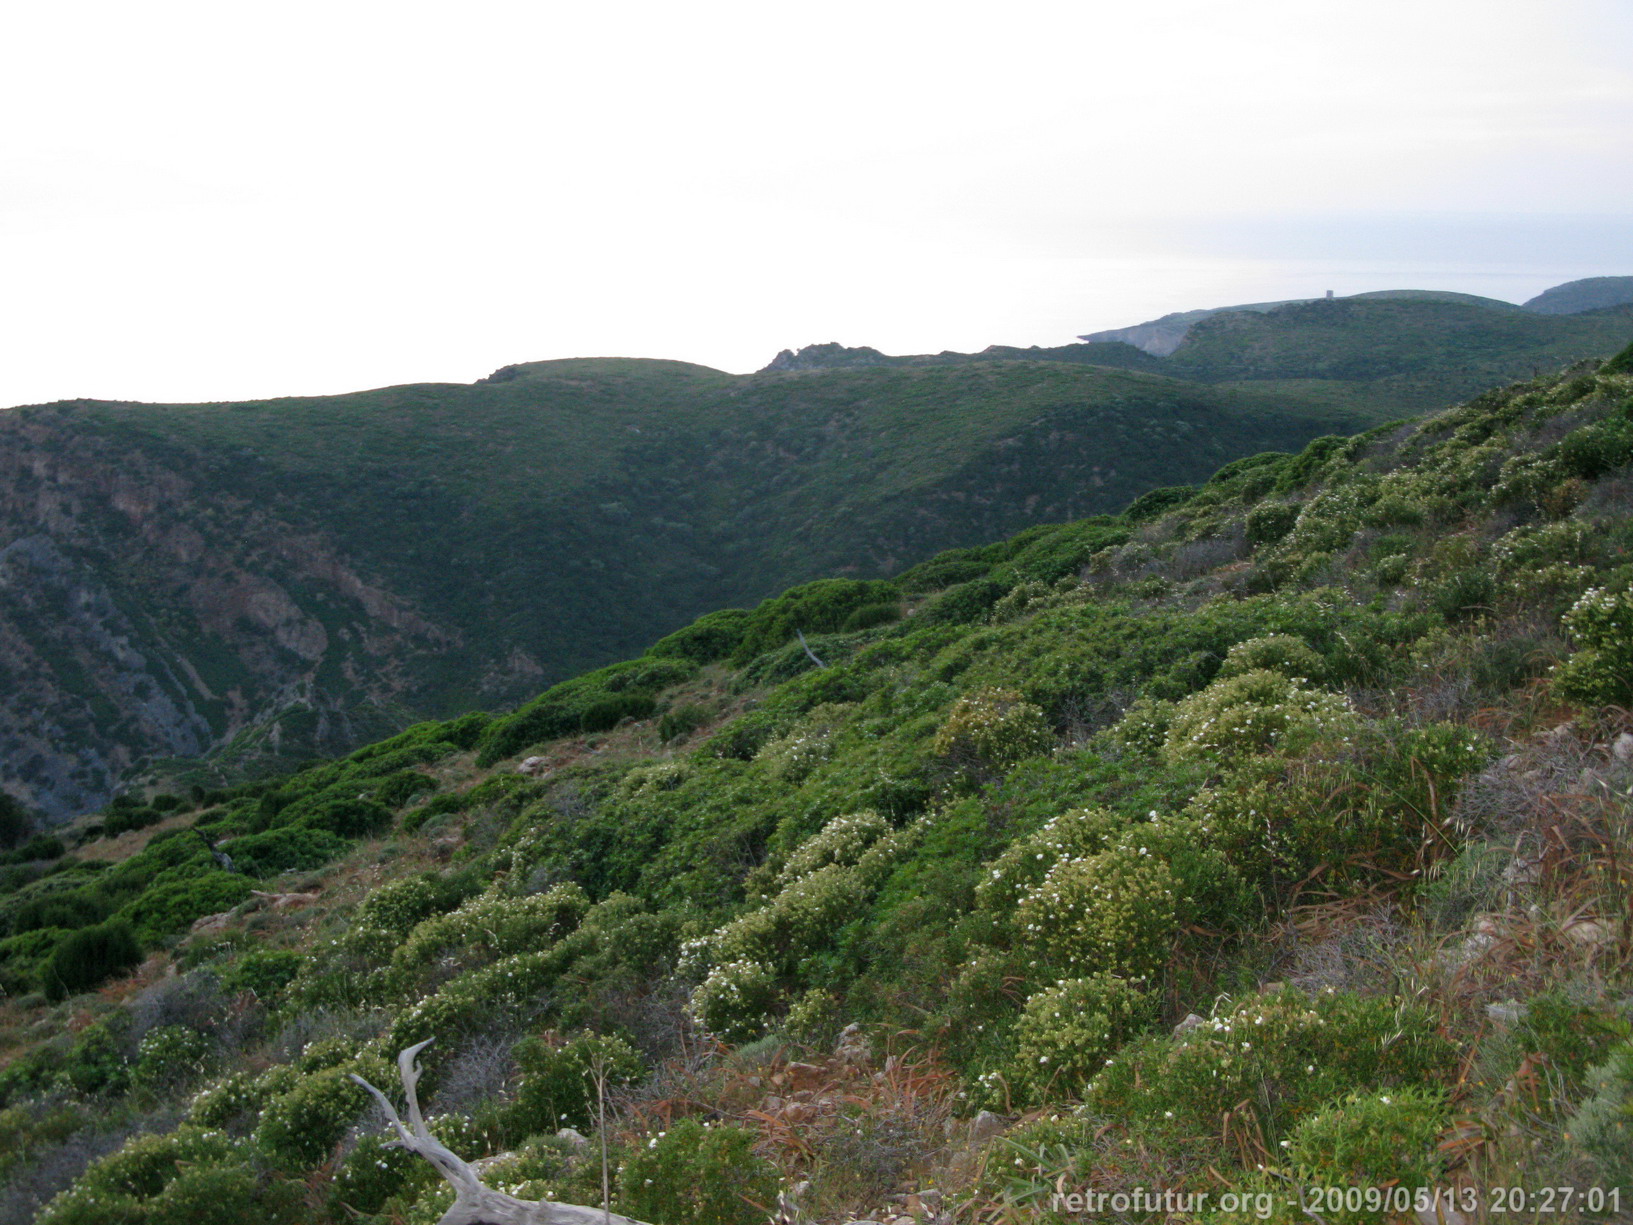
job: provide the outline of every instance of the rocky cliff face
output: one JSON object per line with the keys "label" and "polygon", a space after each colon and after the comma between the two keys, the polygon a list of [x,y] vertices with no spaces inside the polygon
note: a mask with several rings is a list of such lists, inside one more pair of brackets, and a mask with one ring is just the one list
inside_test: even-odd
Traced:
{"label": "rocky cliff face", "polygon": [[[0,417],[0,755],[8,790],[49,816],[60,818],[104,802],[118,780],[155,759],[197,756],[247,729],[298,708],[322,713],[332,741],[345,740],[359,702],[387,707],[402,693],[401,656],[449,644],[458,635],[421,617],[407,601],[367,581],[319,530],[283,521],[239,499],[197,496],[185,459],[120,449],[104,435],[64,432],[48,413]],[[343,700],[318,680],[345,675],[355,679]]]}

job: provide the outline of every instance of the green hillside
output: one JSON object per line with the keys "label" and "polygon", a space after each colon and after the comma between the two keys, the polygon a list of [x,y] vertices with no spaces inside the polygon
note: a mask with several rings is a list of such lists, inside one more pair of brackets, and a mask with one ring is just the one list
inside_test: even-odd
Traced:
{"label": "green hillside", "polygon": [[1161,368],[1179,377],[1224,382],[1333,379],[1346,385],[1357,400],[1429,408],[1473,394],[1495,383],[1616,350],[1633,326],[1633,306],[1562,316],[1537,315],[1506,304],[1454,300],[1455,295],[1378,294],[1286,305],[1266,314],[1235,312],[1216,315],[1197,323]]}
{"label": "green hillside", "polygon": [[1002,1221],[1082,1215],[1059,1195],[1161,1188],[1193,1197],[1175,1221],[1386,1221],[1439,1197],[1469,1220],[1511,1194],[1569,1186],[1580,1217],[1618,1220],[1633,1197],[1633,877],[1626,854],[1633,827],[1633,348],[1616,359],[1515,385],[1430,417],[1231,462],[1198,486],[1152,491],[1123,510],[940,555],[887,579],[831,578],[700,619],[625,661],[556,685],[509,714],[426,723],[346,756],[252,785],[119,802],[65,847],[42,838],[0,867],[0,1219],[78,1225],[196,1220],[430,1225],[451,1198],[425,1163],[390,1149],[352,1072],[392,1090],[395,1052],[433,1036],[421,1089],[434,1131],[463,1158],[505,1153],[483,1176],[517,1195],[599,1206],[604,1152],[613,1210],[665,1225],[756,1225],[783,1192],[801,1218]]}
{"label": "green hillside", "polygon": [[422,718],[514,704],[552,681],[619,658],[713,607],[757,600],[796,581],[833,573],[882,578],[941,548],[1002,537],[1029,525],[1113,510],[1152,486],[1199,479],[1233,457],[1362,426],[1377,416],[1281,394],[1196,386],[1167,377],[1079,364],[992,360],[942,368],[859,369],[737,377],[672,361],[576,360],[508,367],[477,385],[415,385],[333,397],[206,405],[61,404],[0,413],[0,579],[17,597],[0,610],[0,656],[11,684],[0,691],[0,782],[58,817],[102,804],[120,781],[161,761],[217,752],[218,775],[345,750]]}

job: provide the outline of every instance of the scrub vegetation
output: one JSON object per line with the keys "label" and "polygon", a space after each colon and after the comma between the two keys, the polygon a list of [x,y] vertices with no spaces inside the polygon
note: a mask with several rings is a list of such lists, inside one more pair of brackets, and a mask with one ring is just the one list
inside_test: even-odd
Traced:
{"label": "scrub vegetation", "polygon": [[564,681],[511,712],[432,722],[291,774],[147,803],[117,858],[96,855],[106,837],[0,867],[0,1219],[76,1225],[197,1219],[430,1224],[450,1200],[427,1165],[392,1149],[353,1073],[388,1087],[396,1051],[430,1037],[422,1092],[433,1132],[507,1192],[598,1206],[604,1144],[614,1210],[666,1225],[752,1225],[786,1202],[819,1223],[888,1212],[995,1222],[1049,1214],[1056,1191],[1163,1187],[1215,1196],[1193,1220],[1225,1223],[1219,1192],[1277,1190],[1273,1220],[1301,1220],[1284,1195],[1304,1185],[1614,1188],[1628,1211],[1633,1094],[1633,596],[1633,377],[1624,358],[1502,388],[1435,415],[1233,461],[1196,485],[1147,494],[1124,510],[940,554],[889,579],[824,578],[744,609],[713,612],[629,659]]}

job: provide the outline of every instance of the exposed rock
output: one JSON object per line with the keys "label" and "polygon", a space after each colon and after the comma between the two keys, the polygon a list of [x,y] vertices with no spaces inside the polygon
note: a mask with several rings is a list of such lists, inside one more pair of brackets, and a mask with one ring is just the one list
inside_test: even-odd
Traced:
{"label": "exposed rock", "polygon": [[1580,919],[1568,924],[1564,929],[1564,936],[1581,945],[1596,945],[1608,942],[1611,937],[1607,927],[1595,919]]}
{"label": "exposed rock", "polygon": [[845,1063],[855,1066],[864,1064],[870,1061],[872,1056],[871,1044],[858,1023],[851,1023],[841,1031],[836,1046],[836,1056]]}
{"label": "exposed rock", "polygon": [[193,923],[190,930],[194,933],[211,932],[223,930],[234,917],[234,912],[230,910],[201,917]]}
{"label": "exposed rock", "polygon": [[1009,1125],[1008,1119],[989,1111],[982,1109],[969,1124],[969,1139],[973,1142],[978,1142],[992,1137],[1004,1131]]}
{"label": "exposed rock", "polygon": [[1195,1013],[1190,1013],[1173,1028],[1173,1034],[1177,1036],[1188,1032],[1204,1024],[1206,1019]]}
{"label": "exposed rock", "polygon": [[525,758],[516,768],[516,772],[523,775],[534,777],[541,775],[546,770],[546,760],[543,756],[535,755]]}
{"label": "exposed rock", "polygon": [[796,371],[889,364],[891,360],[884,353],[870,347],[848,347],[835,342],[805,346],[796,352],[786,349],[779,352],[761,372]]}
{"label": "exposed rock", "polygon": [[576,1148],[586,1147],[590,1143],[587,1137],[572,1127],[563,1127],[556,1133],[557,1138],[565,1140]]}
{"label": "exposed rock", "polygon": [[319,892],[305,892],[275,893],[255,890],[250,893],[276,912],[285,912],[299,909],[316,901],[320,896]]}
{"label": "exposed rock", "polygon": [[1522,1020],[1526,1011],[1524,1007],[1515,1001],[1510,1000],[1499,1002],[1488,1003],[1485,1008],[1486,1016],[1496,1024],[1504,1026],[1515,1024]]}
{"label": "exposed rock", "polygon": [[[1443,1201],[1434,1207],[1425,1207],[1417,1209],[1415,1215],[1420,1225],[1467,1225],[1469,1218],[1448,1203]],[[1446,1194],[1449,1200],[1451,1193],[1449,1189]]]}
{"label": "exposed rock", "polygon": [[1633,763],[1633,733],[1622,732],[1611,744],[1610,753],[1615,760],[1625,763]]}

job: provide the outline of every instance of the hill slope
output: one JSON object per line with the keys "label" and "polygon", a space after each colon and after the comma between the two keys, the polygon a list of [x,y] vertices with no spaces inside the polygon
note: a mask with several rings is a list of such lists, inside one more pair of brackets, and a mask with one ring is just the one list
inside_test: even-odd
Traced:
{"label": "hill slope", "polygon": [[1117,507],[1154,485],[1198,479],[1232,457],[1365,425],[1367,414],[1306,405],[1296,396],[1205,387],[1134,371],[1026,361],[735,376],[674,362],[578,360],[508,367],[476,385],[405,386],[336,397],[209,405],[62,404],[0,413],[0,661],[0,783],[46,813],[61,817],[103,803],[119,780],[166,757],[196,757],[226,745],[222,768],[336,752],[424,717],[514,703],[553,680],[621,656],[710,608],[756,600],[790,583],[825,573],[885,576],[938,549]]}
{"label": "hill slope", "polygon": [[603,1126],[616,1210],[679,1225],[753,1225],[782,1188],[818,1223],[902,1211],[991,1221],[1043,1213],[1062,1190],[1206,1192],[1180,1219],[1224,1225],[1221,1190],[1252,1194],[1276,1222],[1344,1212],[1344,1188],[1420,1187],[1469,1215],[1509,1188],[1580,1187],[1588,1219],[1617,1219],[1633,1179],[1624,1132],[1633,1107],[1633,889],[1624,852],[1633,829],[1633,348],[1612,362],[1514,386],[1431,418],[1232,463],[1200,487],[1145,496],[1126,511],[943,555],[889,581],[823,580],[746,610],[714,612],[628,661],[555,687],[510,715],[437,722],[290,776],[181,802],[115,806],[77,850],[40,844],[4,868],[0,1098],[9,1220],[66,1186],[41,1223],[167,1221],[203,1204],[228,1220],[433,1222],[448,1200],[427,1167],[386,1152],[352,1071],[384,1085],[395,1051],[434,1035],[424,1089],[437,1132],[464,1157],[507,1152],[487,1177],[527,1195],[597,1203],[602,1160],[556,1131],[598,1125],[596,1081],[612,1087]]}
{"label": "hill slope", "polygon": [[[1633,303],[1633,277],[1600,277],[1566,283],[1550,289],[1520,305],[1481,296],[1443,291],[1421,290],[1374,291],[1333,299],[1302,299],[1239,305],[1177,312],[1130,327],[1100,331],[1080,337],[1083,341],[1100,344],[1125,343],[1159,358],[1175,354],[1199,324],[1222,315],[1280,313],[1286,308],[1304,306],[1325,301],[1347,303],[1374,301],[1402,301],[1456,305],[1473,308],[1464,326],[1479,328],[1481,310],[1505,314],[1531,312],[1549,316],[1567,316]],[[1581,330],[1567,327],[1534,329],[1527,334],[1506,333],[1509,343],[1523,339],[1522,343],[1547,343],[1543,338],[1579,344],[1584,337]]]}

